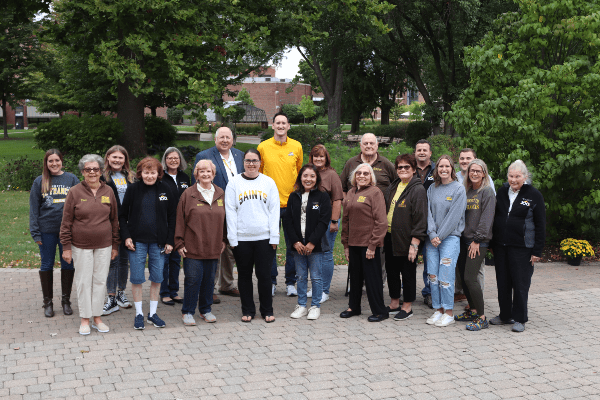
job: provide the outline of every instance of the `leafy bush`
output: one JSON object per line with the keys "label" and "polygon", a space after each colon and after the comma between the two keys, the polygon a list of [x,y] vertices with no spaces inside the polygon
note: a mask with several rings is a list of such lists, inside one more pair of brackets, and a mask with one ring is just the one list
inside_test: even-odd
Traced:
{"label": "leafy bush", "polygon": [[42,174],[42,160],[37,160],[22,156],[22,157],[8,161],[0,170],[0,190],[30,190],[31,187],[36,177]]}
{"label": "leafy bush", "polygon": [[177,108],[168,108],[167,111],[167,120],[172,124],[179,124],[183,118],[184,114],[184,110]]}
{"label": "leafy bush", "polygon": [[159,153],[169,147],[174,145],[177,137],[177,129],[166,120],[162,118],[150,115],[145,115],[145,136],[148,148],[149,154]]}
{"label": "leafy bush", "polygon": [[370,130],[377,136],[387,137],[394,138],[406,138],[406,133],[409,123],[405,121],[400,122],[387,125],[377,125]]}
{"label": "leafy bush", "polygon": [[34,134],[34,139],[36,143],[36,147],[43,150],[54,148],[60,149],[65,155],[69,154],[75,157],[80,157],[89,153],[93,153],[103,155],[108,148],[118,143],[123,131],[122,124],[115,118],[108,116],[99,115],[78,117],[73,115],[67,115],[60,119],[56,119],[50,122],[41,125]]}
{"label": "leafy bush", "polygon": [[[304,125],[305,126],[296,126],[291,128],[288,132],[289,137],[300,142],[305,153],[309,152],[315,145],[333,141],[334,133],[329,132],[325,129],[308,126]],[[271,128],[265,131],[261,137],[262,141],[272,138],[274,135],[273,129]]]}
{"label": "leafy bush", "polygon": [[432,144],[432,159],[434,163],[440,156],[445,154],[450,155],[455,163],[458,163],[458,160],[460,148],[451,137],[443,134],[439,134],[426,139]]}
{"label": "leafy bush", "polygon": [[33,129],[37,128],[38,124],[36,123],[29,123],[28,126],[29,129]]}
{"label": "leafy bush", "polygon": [[416,121],[409,123],[409,126],[407,127],[405,140],[409,146],[414,147],[419,139],[428,139],[432,131],[432,127],[430,122],[426,121]]}
{"label": "leafy bush", "polygon": [[7,124],[7,129],[13,129],[14,125],[12,124]]}
{"label": "leafy bush", "polygon": [[237,124],[236,130],[236,134],[239,135],[259,135],[266,129],[264,129],[259,125],[252,125],[248,124],[248,125]]}
{"label": "leafy bush", "polygon": [[301,112],[300,111],[299,105],[293,104],[283,104],[281,108],[281,111],[287,115],[290,124],[295,124],[302,123],[304,122],[304,118]]}
{"label": "leafy bush", "polygon": [[328,125],[328,117],[327,115],[323,115],[318,117],[312,122],[318,125]]}

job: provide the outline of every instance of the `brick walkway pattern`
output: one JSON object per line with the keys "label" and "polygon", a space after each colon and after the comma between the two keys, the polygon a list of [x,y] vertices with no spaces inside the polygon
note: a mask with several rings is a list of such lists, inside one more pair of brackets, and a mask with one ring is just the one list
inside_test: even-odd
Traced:
{"label": "brick walkway pattern", "polygon": [[[172,307],[159,303],[158,315],[168,323],[164,330],[149,326],[143,331],[133,330],[134,309],[122,310],[104,318],[112,331],[102,335],[94,331],[87,337],[79,336],[76,294],[73,301],[74,316],[64,316],[60,308],[60,272],[55,270],[55,318],[43,318],[41,292],[37,270],[0,269],[1,301],[0,322],[0,399],[70,398],[77,399],[254,399],[501,399],[600,399],[600,274],[600,263],[572,267],[562,263],[536,264],[529,304],[529,322],[524,333],[512,333],[509,326],[492,327],[480,332],[467,332],[461,322],[442,329],[424,323],[433,312],[422,303],[420,295],[413,307],[415,315],[407,321],[397,322],[389,319],[381,323],[367,323],[368,301],[363,295],[363,315],[344,320],[338,314],[348,306],[344,294],[347,270],[345,266],[336,267],[330,300],[322,305],[321,317],[316,321],[289,319],[298,298],[285,297],[281,267],[278,291],[274,299],[276,322],[269,325],[259,318],[250,323],[242,323],[239,299],[222,295],[222,304],[212,306],[219,322],[210,324],[199,321],[196,327],[183,327],[179,305]],[[485,292],[487,315],[492,318],[498,313],[494,267],[487,267]],[[148,311],[148,287],[145,283],[144,312]],[[455,304],[458,312],[465,302]],[[129,286],[126,294],[132,300]],[[421,277],[422,265],[416,275]]]}

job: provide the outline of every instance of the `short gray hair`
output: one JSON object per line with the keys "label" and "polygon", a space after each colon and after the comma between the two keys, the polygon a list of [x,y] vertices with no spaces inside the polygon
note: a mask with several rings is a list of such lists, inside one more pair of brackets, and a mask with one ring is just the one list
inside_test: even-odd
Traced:
{"label": "short gray hair", "polygon": [[525,177],[526,179],[526,183],[530,183],[531,181],[531,175],[526,165],[522,160],[519,159],[510,164],[507,171],[507,175],[511,170],[515,170],[522,173]]}
{"label": "short gray hair", "polygon": [[79,161],[78,165],[80,172],[83,172],[86,163],[93,162],[97,162],[101,171],[103,170],[104,166],[104,161],[102,157],[96,154],[85,154]]}
{"label": "short gray hair", "polygon": [[356,187],[356,180],[355,175],[358,170],[364,166],[368,166],[371,176],[371,186],[375,186],[377,182],[377,180],[376,176],[372,167],[369,163],[363,163],[359,165],[351,172],[349,179],[352,186]]}
{"label": "short gray hair", "polygon": [[180,159],[180,164],[178,168],[181,172],[187,169],[187,163],[181,152],[178,148],[174,147],[168,147],[162,157],[161,164],[165,173],[168,173],[168,168],[166,164],[166,157],[171,153],[176,152],[178,155]]}

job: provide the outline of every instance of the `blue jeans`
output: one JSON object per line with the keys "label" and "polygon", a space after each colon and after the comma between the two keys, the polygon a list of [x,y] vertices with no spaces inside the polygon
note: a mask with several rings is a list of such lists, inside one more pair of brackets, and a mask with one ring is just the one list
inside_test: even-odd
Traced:
{"label": "blue jeans", "polygon": [[132,251],[128,250],[130,263],[130,282],[133,284],[141,284],[145,282],[145,274],[146,254],[148,257],[149,281],[156,283],[161,283],[163,279],[164,253],[161,253],[162,248],[156,243],[147,243],[135,242],[134,245],[136,250]]}
{"label": "blue jeans", "polygon": [[293,253],[296,269],[297,286],[298,296],[298,304],[303,307],[306,307],[307,300],[308,272],[310,270],[311,281],[312,285],[312,298],[311,305],[320,308],[320,301],[322,297],[322,265],[324,256],[324,252],[319,252],[308,255],[301,255],[295,251]]}
{"label": "blue jeans", "polygon": [[334,269],[333,251],[336,238],[339,230],[341,230],[341,218],[338,224],[338,231],[334,232],[330,232],[331,221],[329,224],[325,234],[329,244],[330,250],[323,253],[322,276],[322,288],[323,293],[329,294],[330,286],[332,280]]}
{"label": "blue jeans", "polygon": [[[285,276],[285,285],[295,285],[296,281],[296,274],[294,258],[292,250],[293,250],[292,244],[289,242],[288,235],[285,229],[283,229],[284,234],[284,238],[286,245],[286,253]],[[271,278],[272,284],[276,285],[277,283],[278,270],[277,269],[277,255],[275,255],[272,265],[271,272]],[[285,214],[287,208],[280,208],[280,228],[281,226],[281,220]]]}
{"label": "blue jeans", "polygon": [[121,291],[125,291],[129,272],[129,258],[127,249],[124,243],[121,243],[119,247],[119,254],[115,259],[110,261],[109,272],[107,278],[107,292],[116,294],[117,288]]}
{"label": "blue jeans", "polygon": [[[452,310],[454,305],[454,293],[455,269],[460,250],[460,237],[456,236],[447,236],[436,249],[428,239],[426,243],[427,261],[427,272],[430,276],[429,279],[431,291],[433,309],[437,309]],[[435,276],[433,279],[431,275]]]}
{"label": "blue jeans", "polygon": [[423,277],[424,287],[422,290],[422,295],[424,298],[429,295],[431,295],[431,290],[427,272],[427,264],[426,251],[424,248],[422,253],[423,257],[424,268],[423,269]]}
{"label": "blue jeans", "polygon": [[170,254],[164,256],[163,279],[160,289],[160,297],[167,297],[174,298],[178,296],[179,284],[179,278],[181,257],[177,251],[173,250]]}
{"label": "blue jeans", "polygon": [[73,262],[67,264],[62,257],[63,249],[59,239],[59,233],[47,233],[41,232],[41,237],[42,245],[38,245],[40,252],[41,262],[40,271],[53,271],[56,253],[56,247],[58,244],[61,266],[62,270],[74,270]]}
{"label": "blue jeans", "polygon": [[183,259],[184,276],[184,299],[181,313],[194,315],[196,304],[198,304],[198,309],[200,314],[205,314],[211,312],[211,307],[213,303],[213,298],[214,278],[218,262],[218,259],[194,259],[187,257]]}

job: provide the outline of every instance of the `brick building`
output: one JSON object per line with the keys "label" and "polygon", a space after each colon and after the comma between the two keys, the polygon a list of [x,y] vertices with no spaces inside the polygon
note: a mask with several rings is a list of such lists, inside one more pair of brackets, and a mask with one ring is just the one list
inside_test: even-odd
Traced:
{"label": "brick building", "polygon": [[[40,113],[35,106],[28,105],[28,102],[23,102],[23,104],[13,109],[8,103],[6,106],[6,120],[7,124],[13,125],[14,128],[19,129],[27,129],[30,124],[38,124],[43,122],[47,122],[55,118],[59,118],[59,115],[54,113]],[[0,107],[0,121],[2,121],[5,117]]]}

